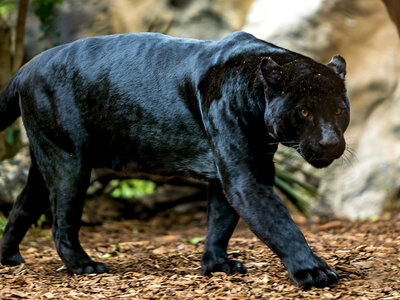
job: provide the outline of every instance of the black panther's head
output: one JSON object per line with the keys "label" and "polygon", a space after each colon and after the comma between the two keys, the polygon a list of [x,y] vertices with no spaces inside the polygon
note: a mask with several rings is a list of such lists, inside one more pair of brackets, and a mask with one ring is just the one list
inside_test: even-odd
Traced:
{"label": "black panther's head", "polygon": [[329,64],[325,66],[308,59],[296,60],[280,66],[270,58],[265,58],[261,66],[266,88],[266,99],[265,122],[270,134],[276,141],[296,149],[303,158],[315,167],[320,168],[327,166],[342,155],[346,146],[343,134],[349,123],[349,103],[346,93],[344,78],[346,71],[346,62],[341,56],[334,56]]}

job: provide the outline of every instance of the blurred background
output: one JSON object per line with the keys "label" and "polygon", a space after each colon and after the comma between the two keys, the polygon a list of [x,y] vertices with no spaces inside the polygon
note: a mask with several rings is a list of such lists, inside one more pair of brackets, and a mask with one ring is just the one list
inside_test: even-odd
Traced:
{"label": "blurred background", "polygon": [[[0,87],[1,89],[24,62],[46,49],[84,37],[127,32],[139,32],[148,31],[166,33],[174,36],[217,40],[234,31],[243,30],[253,34],[257,37],[311,57],[320,63],[328,63],[333,55],[341,54],[347,61],[347,87],[351,105],[351,123],[346,135],[348,149],[344,156],[327,169],[316,170],[305,164],[300,157],[288,149],[281,149],[276,157],[277,174],[276,185],[292,211],[307,215],[346,217],[352,219],[365,219],[388,218],[400,212],[400,89],[399,85],[400,65],[400,43],[398,27],[400,23],[400,0],[279,0],[112,0],[79,0],[0,0]],[[185,183],[175,180],[164,181],[117,178],[106,170],[93,172],[83,219],[86,224],[97,224],[110,219],[133,218],[147,218],[159,212],[168,210],[181,211],[192,209],[205,210],[206,186],[197,182]],[[20,121],[0,134],[0,208],[4,219],[25,182],[29,165],[27,143]]]}

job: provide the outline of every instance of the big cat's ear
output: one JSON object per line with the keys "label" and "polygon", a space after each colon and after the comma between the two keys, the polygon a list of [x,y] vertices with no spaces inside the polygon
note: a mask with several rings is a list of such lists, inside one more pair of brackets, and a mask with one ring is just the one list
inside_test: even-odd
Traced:
{"label": "big cat's ear", "polygon": [[277,84],[282,80],[284,75],[282,66],[281,66],[274,61],[271,57],[266,57],[262,59],[260,69],[261,67],[262,74],[266,82],[272,84]]}
{"label": "big cat's ear", "polygon": [[345,79],[344,78],[346,74],[346,62],[344,58],[338,55],[335,55],[327,65],[329,67],[337,74],[338,74],[341,79]]}

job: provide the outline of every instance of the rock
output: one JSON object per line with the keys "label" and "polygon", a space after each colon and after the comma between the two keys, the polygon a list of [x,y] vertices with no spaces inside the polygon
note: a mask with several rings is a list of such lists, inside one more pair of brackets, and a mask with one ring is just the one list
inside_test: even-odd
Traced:
{"label": "rock", "polygon": [[336,214],[345,215],[352,218],[363,217],[371,217],[382,214],[388,201],[390,201],[392,196],[398,194],[400,187],[400,90],[397,90],[395,94],[380,104],[368,118],[357,143],[356,156],[350,164],[337,164],[332,174],[327,174],[327,179],[322,181],[321,190],[327,200],[331,205]]}
{"label": "rock", "polygon": [[[279,0],[279,5],[272,0],[256,0],[250,10],[244,29],[266,40],[310,56],[318,61],[327,63],[332,55],[339,54],[346,58],[348,66],[346,80],[351,106],[351,124],[345,135],[352,153],[348,151],[345,156],[331,167],[321,172],[322,178],[320,190],[324,199],[338,216],[356,217],[369,217],[381,214],[391,196],[398,195],[400,174],[400,93],[399,89],[400,59],[400,42],[396,30],[388,15],[383,2],[368,0],[356,0],[352,1],[340,0],[301,1],[298,5],[288,0]],[[262,17],[265,11],[270,15],[288,16],[269,20]]]}
{"label": "rock", "polygon": [[33,14],[33,10],[29,15],[26,38],[26,50],[28,57],[32,57],[47,48],[51,47],[53,43],[63,44],[83,37],[128,32],[139,32],[148,31],[166,33],[174,36],[207,39],[218,39],[234,31],[240,30],[244,23],[247,11],[253,0],[139,0],[132,1],[126,0],[107,1],[103,0],[89,0],[85,1],[69,0],[58,6],[54,26],[59,29],[59,37],[38,40],[42,34],[39,29],[40,25],[37,19]]}
{"label": "rock", "polygon": [[17,155],[10,159],[5,160],[0,162],[0,210],[6,214],[12,206],[14,201],[24,187],[26,182],[30,164],[30,159],[28,146],[20,150]]}

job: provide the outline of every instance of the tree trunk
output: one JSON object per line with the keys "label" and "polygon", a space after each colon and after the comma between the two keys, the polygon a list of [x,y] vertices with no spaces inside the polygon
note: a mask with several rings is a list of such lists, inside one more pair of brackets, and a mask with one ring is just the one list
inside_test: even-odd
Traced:
{"label": "tree trunk", "polygon": [[4,88],[11,76],[11,51],[10,53],[11,45],[11,29],[2,17],[0,15],[0,90]]}
{"label": "tree trunk", "polygon": [[25,29],[26,17],[28,8],[29,0],[19,0],[18,15],[16,29],[15,47],[13,59],[13,70],[12,68],[13,73],[16,73],[22,64],[23,63],[24,51],[24,39]]}
{"label": "tree trunk", "polygon": [[[20,0],[19,2],[15,41],[14,52],[12,54],[11,35],[11,29],[5,21],[0,15],[0,88],[3,89],[13,74],[17,72],[23,61],[24,53],[24,45],[23,43],[24,39],[26,18],[29,0]],[[18,135],[22,130],[18,121],[17,121],[8,129],[0,133],[0,160],[14,156],[21,147],[21,143],[20,134]],[[11,138],[7,140],[7,133]]]}
{"label": "tree trunk", "polygon": [[[3,89],[10,78],[12,74],[11,69],[11,51],[10,53],[11,45],[11,30],[10,28],[3,18],[2,19],[0,15],[0,89]],[[7,150],[6,135],[6,131],[2,131],[4,132],[0,132],[0,160],[4,159],[8,151]]]}

